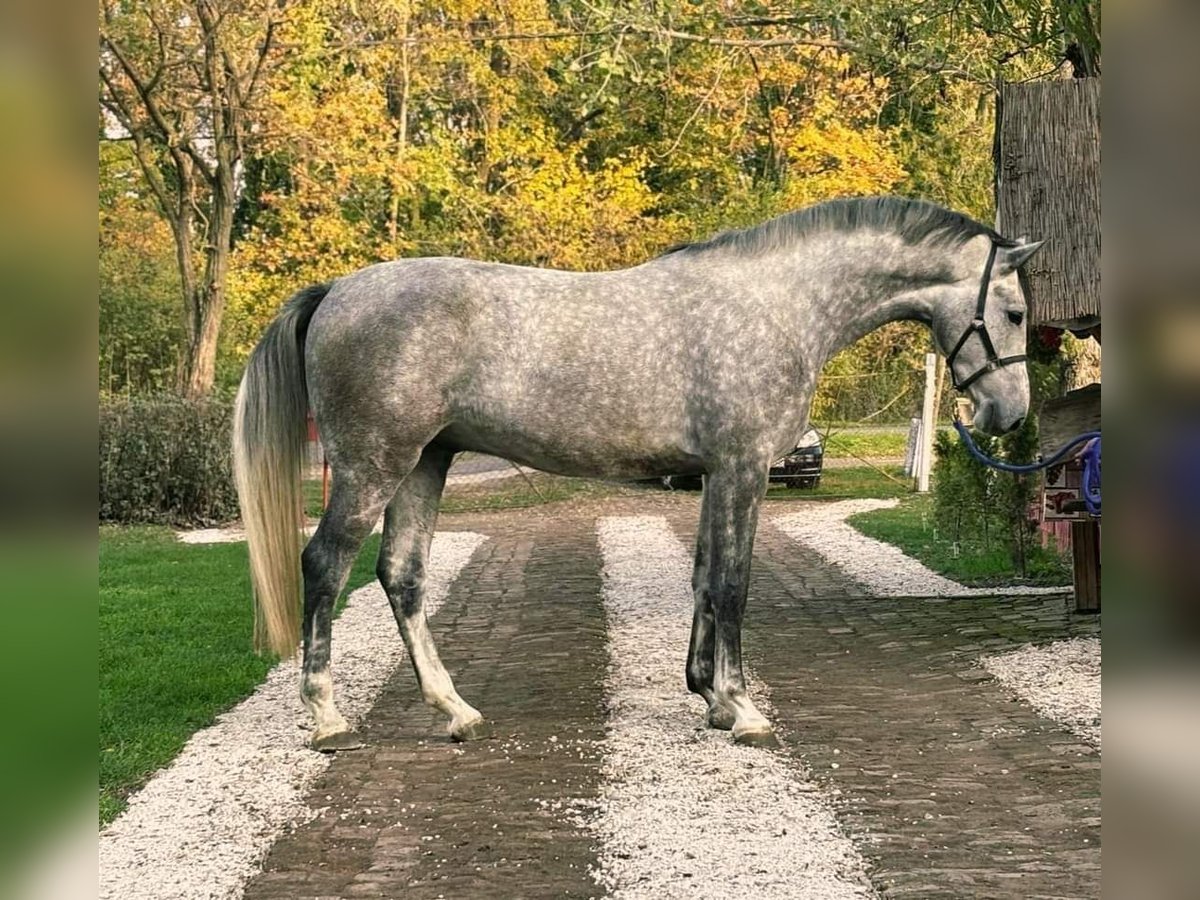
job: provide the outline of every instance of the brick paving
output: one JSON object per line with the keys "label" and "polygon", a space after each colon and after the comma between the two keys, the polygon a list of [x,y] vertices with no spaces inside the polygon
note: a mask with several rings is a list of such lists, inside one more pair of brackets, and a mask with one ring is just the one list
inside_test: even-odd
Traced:
{"label": "brick paving", "polygon": [[[797,755],[836,799],[839,820],[867,857],[875,886],[884,897],[1098,898],[1100,854],[1100,771],[1097,751],[1010,697],[976,665],[981,654],[1098,631],[1098,620],[1073,615],[1062,597],[944,600],[864,600],[862,588],[769,525],[769,518],[796,505],[768,502],[758,542],[745,641],[748,663],[769,687],[786,752]],[[367,749],[338,756],[312,795],[322,814],[277,843],[245,895],[252,898],[383,897],[587,897],[601,894],[588,874],[596,849],[571,802],[594,799],[599,785],[595,743],[603,736],[605,712],[601,686],[607,660],[594,521],[603,515],[662,514],[690,546],[694,534],[697,497],[648,491],[640,496],[570,502],[537,509],[443,517],[442,528],[467,528],[490,536],[460,577],[432,624],[442,655],[462,694],[494,723],[494,739],[457,747],[444,738],[441,717],[423,706],[408,666],[395,674],[367,721]]]}
{"label": "brick paving", "polygon": [[878,600],[853,597],[862,591],[769,525],[760,531],[746,636],[751,666],[770,687],[787,748],[811,766],[820,783],[838,797],[838,816],[870,863],[873,883],[885,898],[1094,898],[1100,896],[1100,759],[1097,750],[1015,700],[978,667],[978,657],[1035,642],[1099,632],[1098,619],[1074,615],[1065,597]]}
{"label": "brick paving", "polygon": [[263,874],[248,885],[246,898],[407,897],[587,897],[598,893],[588,871],[595,859],[590,834],[573,823],[566,804],[595,797],[598,771],[595,743],[602,738],[605,717],[601,684],[607,663],[597,554],[577,529],[562,529],[559,522],[534,515],[499,514],[471,524],[490,536],[464,571],[431,624],[441,655],[461,694],[490,718],[495,733],[492,739],[458,746],[445,739],[443,717],[422,704],[411,668],[403,666],[384,690],[364,730],[367,748],[338,756],[313,794],[311,805],[328,807],[317,819],[277,842],[265,861]]}

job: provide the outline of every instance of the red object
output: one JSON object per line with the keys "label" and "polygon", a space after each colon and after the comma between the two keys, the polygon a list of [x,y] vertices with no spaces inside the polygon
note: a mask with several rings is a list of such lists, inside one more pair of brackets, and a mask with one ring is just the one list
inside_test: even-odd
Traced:
{"label": "red object", "polygon": [[1062,330],[1047,326],[1039,326],[1037,329],[1037,339],[1041,347],[1053,352],[1057,352],[1061,346],[1062,338]]}

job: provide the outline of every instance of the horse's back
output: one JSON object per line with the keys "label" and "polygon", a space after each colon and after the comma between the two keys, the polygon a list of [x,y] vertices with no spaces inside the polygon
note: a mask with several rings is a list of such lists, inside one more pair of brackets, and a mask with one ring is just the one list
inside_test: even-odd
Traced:
{"label": "horse's back", "polygon": [[596,465],[579,457],[611,459],[619,471],[649,456],[688,457],[684,428],[689,338],[672,319],[679,311],[644,272],[574,273],[453,259],[427,258],[379,264],[336,281],[311,324],[307,347],[311,400],[322,430],[356,431],[369,421],[430,437],[432,432],[459,436],[459,440],[558,469],[594,469]]}

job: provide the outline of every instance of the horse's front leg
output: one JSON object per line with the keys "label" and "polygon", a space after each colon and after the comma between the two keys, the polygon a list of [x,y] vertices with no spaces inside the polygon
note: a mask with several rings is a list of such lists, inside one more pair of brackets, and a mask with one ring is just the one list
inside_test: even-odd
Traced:
{"label": "horse's front leg", "polygon": [[752,553],[759,508],[767,483],[768,463],[733,465],[706,476],[694,579],[696,609],[688,671],[690,687],[709,700],[708,722],[715,727],[731,728],[736,742],[747,744],[775,744],[770,722],[757,710],[747,694],[741,655],[741,628],[747,599]]}
{"label": "horse's front leg", "polygon": [[708,704],[707,722],[712,727],[725,730],[732,729],[734,722],[732,712],[716,703],[713,683],[715,638],[714,617],[708,584],[709,574],[709,501],[713,493],[706,491],[701,502],[701,517],[697,532],[692,584],[694,600],[694,613],[686,669],[686,682],[689,690],[701,696]]}

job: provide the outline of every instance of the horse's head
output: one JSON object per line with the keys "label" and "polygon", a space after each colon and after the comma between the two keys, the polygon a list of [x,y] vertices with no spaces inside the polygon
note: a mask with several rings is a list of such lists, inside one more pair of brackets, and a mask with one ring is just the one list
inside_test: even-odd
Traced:
{"label": "horse's head", "polygon": [[999,241],[983,236],[963,244],[961,278],[942,288],[931,322],[935,341],[945,355],[955,388],[969,395],[975,406],[974,427],[996,436],[1018,428],[1029,411],[1030,387],[1025,364],[1027,293],[1019,268],[1041,247],[1043,242]]}

